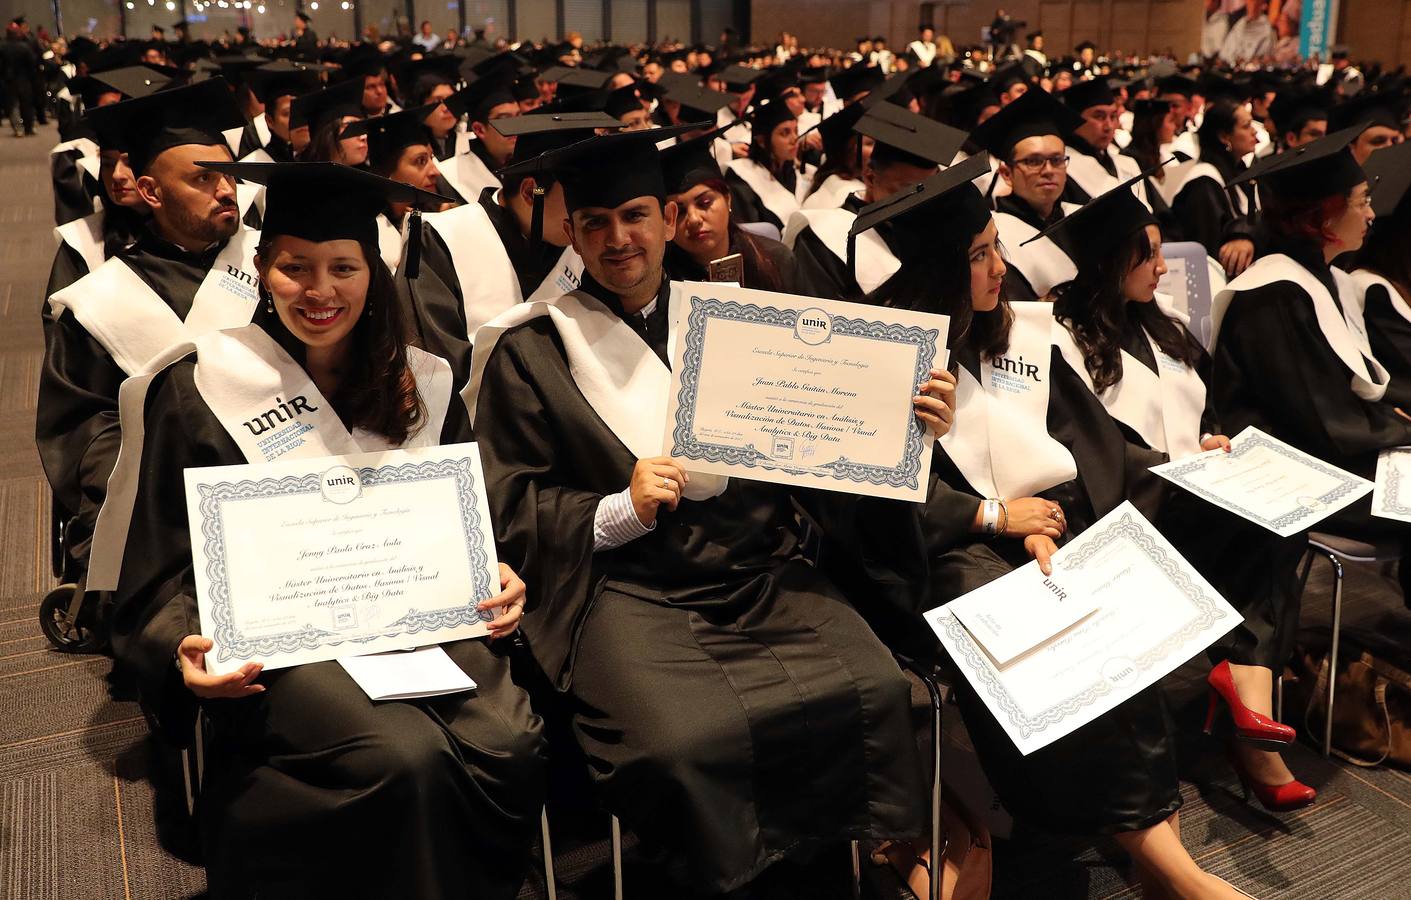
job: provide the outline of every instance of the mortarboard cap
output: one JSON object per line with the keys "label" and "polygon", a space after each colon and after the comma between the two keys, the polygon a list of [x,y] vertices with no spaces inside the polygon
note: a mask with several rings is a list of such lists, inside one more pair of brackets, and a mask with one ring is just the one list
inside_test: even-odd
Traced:
{"label": "mortarboard cap", "polygon": [[732,103],[734,98],[729,94],[702,87],[697,84],[682,84],[668,86],[664,98],[681,104],[681,118],[685,120],[700,120],[713,119],[719,110]]}
{"label": "mortarboard cap", "polygon": [[904,264],[934,254],[937,243],[952,235],[981,232],[992,217],[988,201],[972,182],[990,170],[987,154],[980,153],[860,210],[849,231],[847,256],[850,272],[855,266],[854,244],[857,235],[874,228],[884,228],[890,232],[891,244]]}
{"label": "mortarboard cap", "polygon": [[334,86],[297,97],[292,101],[290,113],[290,127],[294,129],[307,126],[313,131],[319,131],[326,123],[350,116],[364,118],[364,112],[361,105],[363,90],[361,84],[355,81],[344,81]]}
{"label": "mortarboard cap", "polygon": [[437,104],[429,104],[388,115],[369,118],[348,124],[339,137],[344,139],[366,134],[368,138],[368,161],[373,168],[378,169],[394,161],[406,147],[424,144],[430,145],[432,141],[430,130],[424,125],[424,120],[435,108]]}
{"label": "mortarboard cap", "polygon": [[1369,183],[1373,184],[1371,196],[1373,209],[1379,221],[1372,227],[1386,227],[1389,220],[1400,212],[1403,219],[1411,209],[1411,202],[1407,202],[1408,193],[1411,193],[1411,142],[1405,142],[1374,151],[1363,166]]}
{"label": "mortarboard cap", "polygon": [[565,68],[558,76],[555,83],[557,84],[556,97],[564,97],[603,89],[613,73],[609,73],[594,69],[574,68]]}
{"label": "mortarboard cap", "polygon": [[1313,88],[1301,86],[1290,86],[1280,90],[1269,106],[1268,113],[1279,136],[1292,132],[1298,132],[1308,121],[1327,120],[1332,102],[1327,92]]}
{"label": "mortarboard cap", "polygon": [[1059,100],[1075,112],[1079,113],[1091,107],[1110,105],[1117,101],[1106,78],[1102,77],[1084,81],[1080,81],[1057,95]]}
{"label": "mortarboard cap", "polygon": [[110,138],[110,147],[127,152],[133,172],[138,175],[144,174],[151,162],[162,152],[173,147],[191,144],[228,148],[222,132],[246,123],[236,106],[227,84],[223,79],[213,78],[198,84],[171,89],[90,110],[87,118],[98,132]]}
{"label": "mortarboard cap", "polygon": [[450,199],[357,168],[329,162],[244,163],[234,162],[202,162],[201,166],[266,186],[265,207],[261,232],[263,240],[284,234],[317,243],[339,240],[355,240],[375,247],[378,242],[377,215],[391,203],[407,203],[419,208],[436,208]]}
{"label": "mortarboard cap", "polygon": [[967,133],[889,103],[877,103],[855,125],[855,131],[873,138],[875,142],[871,158],[874,163],[882,163],[889,160],[924,168],[934,165],[945,165],[951,162],[967,139]]}
{"label": "mortarboard cap", "polygon": [[614,118],[620,118],[627,113],[641,111],[645,109],[642,98],[642,93],[637,84],[633,83],[607,93],[604,99],[603,112]]}
{"label": "mortarboard cap", "polygon": [[886,76],[879,66],[872,65],[855,65],[836,73],[829,79],[837,97],[846,103],[860,94],[876,89],[886,81]]}
{"label": "mortarboard cap", "polygon": [[844,108],[821,120],[814,128],[820,133],[825,157],[835,158],[845,152],[849,137],[854,133],[855,126],[867,112],[867,107],[859,102]]}
{"label": "mortarboard cap", "polygon": [[664,201],[666,190],[657,143],[686,132],[710,127],[710,123],[692,124],[595,136],[514,164],[502,170],[501,176],[550,174],[563,184],[565,204],[569,213],[585,207],[615,208],[637,197],[651,196]]}
{"label": "mortarboard cap", "polygon": [[970,137],[973,142],[998,158],[1007,161],[1012,161],[1013,147],[1026,138],[1043,135],[1055,135],[1063,139],[1083,123],[1078,112],[1055,100],[1051,94],[1042,90],[1031,90],[996,113],[972,131]]}
{"label": "mortarboard cap", "polygon": [[1071,244],[1078,258],[1074,260],[1079,267],[1094,263],[1110,255],[1135,232],[1158,221],[1150,209],[1138,198],[1132,187],[1157,169],[1153,168],[1120,184],[1094,198],[1023,243],[1026,244],[1061,231],[1067,232],[1072,238]]}
{"label": "mortarboard cap", "polygon": [[1345,101],[1332,109],[1329,116],[1329,129],[1335,131],[1355,126],[1360,129],[1358,134],[1373,126],[1383,126],[1400,131],[1405,114],[1405,99],[1395,92],[1363,90],[1351,99]]}
{"label": "mortarboard cap", "polygon": [[511,91],[509,81],[503,78],[475,76],[469,79],[469,83],[444,101],[455,116],[468,115],[472,122],[483,122],[487,120],[492,109],[497,106],[508,104],[518,106],[517,101]]}
{"label": "mortarboard cap", "polygon": [[221,76],[225,78],[229,84],[236,86],[243,85],[248,74],[255,69],[268,64],[268,60],[257,56],[238,54],[214,57],[210,62],[216,66]]}
{"label": "mortarboard cap", "polygon": [[1175,94],[1189,99],[1198,92],[1198,86],[1195,80],[1180,74],[1170,74],[1156,79],[1155,90],[1158,96]]}
{"label": "mortarboard cap", "polygon": [[750,121],[753,136],[770,136],[776,127],[787,121],[795,121],[797,117],[784,100],[778,98],[761,100],[755,103],[750,112],[745,118]]}
{"label": "mortarboard cap", "polygon": [[262,103],[269,104],[281,96],[299,96],[317,90],[320,83],[319,73],[324,67],[280,59],[252,70],[245,76],[252,93]]}
{"label": "mortarboard cap", "polygon": [[1344,194],[1367,179],[1364,171],[1347,148],[1365,129],[1362,125],[1355,125],[1311,142],[1255,161],[1253,165],[1229,181],[1230,188],[1250,180],[1258,180],[1261,190],[1289,199],[1312,200]]}
{"label": "mortarboard cap", "polygon": [[69,83],[70,91],[78,91],[86,108],[93,108],[102,94],[117,92],[124,99],[143,97],[180,83],[179,70],[147,65],[138,65],[104,71],[73,79]]}
{"label": "mortarboard cap", "polygon": [[708,180],[721,179],[721,171],[712,149],[716,138],[731,126],[727,125],[715,128],[710,131],[661,150],[661,162],[667,194],[680,194]]}
{"label": "mortarboard cap", "polygon": [[743,93],[764,75],[764,70],[744,66],[737,64],[731,64],[722,69],[717,76],[726,85],[728,90],[735,93]]}

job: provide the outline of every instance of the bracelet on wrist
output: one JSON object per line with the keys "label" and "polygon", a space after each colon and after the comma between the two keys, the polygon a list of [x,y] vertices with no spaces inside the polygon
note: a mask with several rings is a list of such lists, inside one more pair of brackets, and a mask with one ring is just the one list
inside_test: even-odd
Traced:
{"label": "bracelet on wrist", "polygon": [[987,498],[982,501],[981,514],[981,532],[988,537],[994,537],[999,531],[998,527],[1001,509],[1000,501],[994,498]]}

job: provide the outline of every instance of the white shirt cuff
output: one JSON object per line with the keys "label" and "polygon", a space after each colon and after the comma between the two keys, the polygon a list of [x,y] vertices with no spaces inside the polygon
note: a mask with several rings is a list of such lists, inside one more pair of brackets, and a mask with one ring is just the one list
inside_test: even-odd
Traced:
{"label": "white shirt cuff", "polygon": [[656,522],[648,526],[642,524],[631,501],[630,487],[618,493],[604,497],[596,508],[594,526],[594,552],[615,549],[654,530]]}

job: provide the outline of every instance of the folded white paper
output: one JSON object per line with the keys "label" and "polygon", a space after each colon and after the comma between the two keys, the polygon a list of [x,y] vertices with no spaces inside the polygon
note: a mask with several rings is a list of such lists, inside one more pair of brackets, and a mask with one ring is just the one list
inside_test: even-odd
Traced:
{"label": "folded white paper", "polygon": [[1383,450],[1379,455],[1371,506],[1371,515],[1379,517],[1407,522],[1411,522],[1411,447],[1396,447]]}
{"label": "folded white paper", "polygon": [[1285,537],[1308,529],[1372,491],[1374,483],[1314,457],[1251,426],[1232,439],[1230,453],[1218,449],[1153,467],[1149,470],[1212,503]]}
{"label": "folded white paper", "polygon": [[1078,572],[1055,567],[1052,576],[1045,576],[1036,562],[1031,562],[1006,576],[952,601],[947,608],[1001,669],[1021,655],[1080,621],[1098,608],[1095,598],[1085,590],[1086,583]]}
{"label": "folded white paper", "polygon": [[[926,613],[926,619],[956,664],[1022,754],[1030,754],[1107,713],[1199,653],[1240,622],[1241,618],[1130,503],[1124,503],[1064,546],[1053,556],[1055,580],[1067,586],[1071,597],[1082,596],[1097,607],[1096,611],[1000,667],[991,658],[950,609],[958,600]],[[1033,575],[1022,568],[990,583],[1004,593],[1013,582],[1024,592],[1032,582]]]}
{"label": "folded white paper", "polygon": [[438,645],[409,652],[399,651],[363,656],[339,658],[338,662],[371,700],[406,700],[468,691],[477,688],[475,683]]}

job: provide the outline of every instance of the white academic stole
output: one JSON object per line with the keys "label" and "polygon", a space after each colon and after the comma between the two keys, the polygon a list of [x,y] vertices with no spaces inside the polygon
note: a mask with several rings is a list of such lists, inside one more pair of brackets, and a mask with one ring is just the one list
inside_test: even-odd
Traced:
{"label": "white academic stole", "polygon": [[848,198],[865,190],[865,184],[860,180],[848,178],[837,174],[828,176],[815,192],[805,198],[802,205],[804,209],[837,209],[843,206]]}
{"label": "white academic stole", "polygon": [[[1039,234],[1038,230],[1015,215],[997,211],[993,216],[1008,259],[1023,275],[1040,299],[1047,296],[1054,286],[1073,280],[1077,274],[1076,264],[1048,237],[1025,244]],[[1079,204],[1062,203],[1062,208],[1066,216],[1080,208]]]}
{"label": "white academic stole", "polygon": [[1027,497],[1075,478],[1078,470],[1069,449],[1050,435],[1047,424],[1052,372],[1053,329],[1062,328],[1053,320],[1052,305],[1044,302],[1010,303],[1014,316],[1008,348],[1003,356],[980,362],[978,379],[962,366],[957,379],[955,420],[949,432],[938,440],[941,447],[975,491],[982,496],[1009,499]]}
{"label": "white academic stole", "polygon": [[437,446],[440,440],[451,398],[454,377],[446,361],[413,347],[407,347],[408,358],[427,417],[421,428],[403,444],[393,445],[382,436],[360,429],[349,431],[305,370],[257,324],[210,333],[168,348],[143,371],[123,383],[119,399],[122,444],[92,541],[88,588],[113,591],[117,586],[141,474],[145,427],[146,396],[152,379],[174,362],[196,351],[194,382],[203,399],[249,463],[312,458],[389,449]]}
{"label": "white academic stole", "polygon": [[1240,292],[1252,290],[1282,281],[1292,282],[1310,296],[1319,328],[1330,347],[1351,374],[1351,390],[1363,400],[1378,401],[1383,398],[1389,381],[1389,373],[1373,356],[1363,323],[1357,287],[1352,277],[1334,267],[1331,271],[1337,286],[1341,312],[1325,285],[1303,266],[1285,254],[1273,254],[1259,259],[1215,296],[1212,305],[1212,347],[1217,343],[1224,316],[1235,296]]}
{"label": "white academic stole", "polygon": [[1122,377],[1116,384],[1101,392],[1097,392],[1080,350],[1068,329],[1059,322],[1054,331],[1055,341],[1068,365],[1094,393],[1111,416],[1130,427],[1152,448],[1166,453],[1174,460],[1200,452],[1199,438],[1201,418],[1205,407],[1206,387],[1195,370],[1164,353],[1149,335],[1143,334],[1154,355],[1158,371],[1154,371],[1125,350],[1121,351]]}
{"label": "white academic stole", "polygon": [[1366,292],[1374,285],[1383,287],[1389,296],[1392,307],[1406,321],[1411,322],[1411,307],[1396,286],[1383,277],[1364,269],[1359,269],[1349,274],[1357,290],[1357,312],[1363,319],[1365,327]]}
{"label": "white academic stole", "polygon": [[106,213],[100,210],[88,216],[68,222],[55,228],[54,234],[57,241],[70,247],[77,252],[84,261],[89,272],[97,270],[105,260],[103,228]]}
{"label": "white academic stole", "polygon": [[1249,196],[1241,189],[1231,190],[1227,188],[1224,178],[1215,166],[1207,162],[1194,161],[1184,171],[1184,177],[1180,184],[1175,188],[1172,196],[1178,195],[1185,186],[1203,177],[1212,179],[1220,186],[1221,190],[1229,200],[1231,209],[1242,216],[1248,216],[1250,212]]}
{"label": "white academic stole", "polygon": [[[480,328],[473,346],[470,378],[461,393],[474,424],[485,365],[503,333],[537,317],[547,316],[555,327],[566,350],[568,366],[577,387],[597,415],[637,459],[661,456],[672,372],[638,334],[600,301],[584,291],[575,291],[551,300],[519,304]],[[695,472],[682,494],[692,500],[708,499],[723,493],[729,478]],[[675,303],[670,301],[673,308],[666,312],[675,319]]]}
{"label": "white academic stole", "polygon": [[[799,200],[795,193],[788,190],[763,166],[750,158],[734,159],[729,165],[729,170],[733,172],[752,189],[766,209],[782,223],[787,223],[791,214],[800,208]],[[802,182],[804,175],[800,174],[797,179]]]}
{"label": "white academic stole", "polygon": [[231,238],[217,256],[193,298],[191,308],[184,321],[119,257],[110,258],[83,278],[48,298],[56,319],[67,308],[90,335],[99,342],[123,371],[129,375],[139,372],[164,349],[209,331],[248,325],[258,302],[258,278],[254,266],[255,249],[259,241],[259,231],[241,229]]}
{"label": "white academic stole", "polygon": [[[845,264],[847,259],[847,236],[857,216],[844,208],[818,209],[804,208],[795,212],[787,220],[782,241],[792,249],[803,231],[810,228],[826,248]],[[855,279],[863,293],[870,293],[894,275],[902,265],[875,229],[869,229],[855,237]]]}
{"label": "white academic stole", "polygon": [[467,205],[474,204],[485,187],[500,187],[500,181],[474,151],[458,154],[437,164],[440,172],[450,186],[460,195]]}

